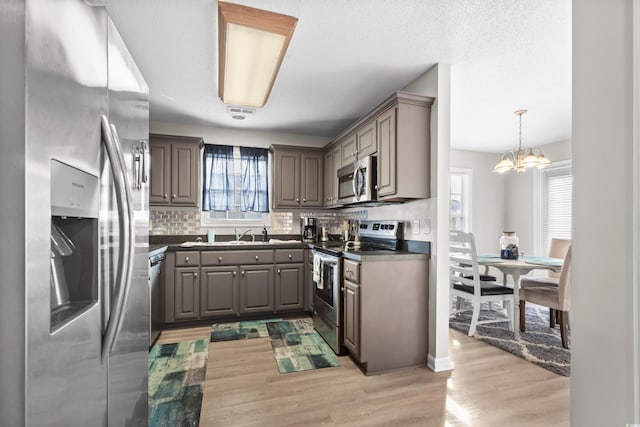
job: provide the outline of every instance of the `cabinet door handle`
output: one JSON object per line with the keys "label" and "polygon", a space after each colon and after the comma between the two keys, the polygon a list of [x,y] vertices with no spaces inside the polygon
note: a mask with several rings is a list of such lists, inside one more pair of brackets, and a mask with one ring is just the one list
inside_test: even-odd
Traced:
{"label": "cabinet door handle", "polygon": [[292,257],[293,259],[292,254],[288,254],[288,257],[291,261]]}
{"label": "cabinet door handle", "polygon": [[345,292],[345,287],[342,287],[340,288],[342,292]]}
{"label": "cabinet door handle", "polygon": [[220,262],[222,262],[222,258],[220,255],[218,258],[219,263]]}
{"label": "cabinet door handle", "polygon": [[277,272],[279,274],[281,274],[281,269],[278,269]]}
{"label": "cabinet door handle", "polygon": [[259,261],[259,256],[256,255],[255,258],[256,261]]}
{"label": "cabinet door handle", "polygon": [[306,198],[303,198],[303,203],[306,203]]}
{"label": "cabinet door handle", "polygon": [[376,190],[378,190],[378,185],[375,185],[374,188]]}
{"label": "cabinet door handle", "polygon": [[236,277],[237,275],[236,271],[233,271],[233,276]]}
{"label": "cabinet door handle", "polygon": [[173,194],[172,197],[173,199],[177,198],[176,194]]}
{"label": "cabinet door handle", "polygon": [[187,257],[189,256],[185,257],[185,262],[188,263],[189,261],[189,257]]}
{"label": "cabinet door handle", "polygon": [[194,273],[194,277],[198,277],[198,273]]}
{"label": "cabinet door handle", "polygon": [[296,198],[296,202],[299,202],[301,200],[298,198]]}
{"label": "cabinet door handle", "polygon": [[244,276],[245,275],[245,271],[241,271],[241,275]]}
{"label": "cabinet door handle", "polygon": [[166,199],[168,196],[167,194],[164,194],[163,197],[164,198]]}

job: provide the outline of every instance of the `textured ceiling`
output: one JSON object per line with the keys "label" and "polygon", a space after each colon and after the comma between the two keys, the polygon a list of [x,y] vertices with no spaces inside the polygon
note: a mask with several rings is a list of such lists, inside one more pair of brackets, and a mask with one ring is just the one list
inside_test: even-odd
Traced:
{"label": "textured ceiling", "polygon": [[571,99],[571,0],[261,0],[238,0],[234,2],[298,17],[299,21],[269,100],[254,116],[242,121],[232,119],[217,96],[217,1],[211,0],[105,0],[108,9],[137,62],[150,88],[152,120],[249,129],[261,129],[308,135],[334,136],[391,94],[409,83],[437,63],[451,64],[451,141],[454,148],[496,152],[517,147],[518,121],[513,112],[521,107],[530,110],[523,118],[523,145],[538,145],[570,139]]}

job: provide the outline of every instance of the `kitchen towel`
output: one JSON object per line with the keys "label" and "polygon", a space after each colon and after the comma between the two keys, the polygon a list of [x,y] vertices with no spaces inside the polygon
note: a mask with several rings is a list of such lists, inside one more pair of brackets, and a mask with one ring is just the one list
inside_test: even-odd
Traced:
{"label": "kitchen towel", "polygon": [[317,289],[321,289],[320,290],[324,289],[323,282],[322,284],[320,271],[321,265],[321,259],[319,255],[314,253],[313,258],[313,281],[316,285]]}

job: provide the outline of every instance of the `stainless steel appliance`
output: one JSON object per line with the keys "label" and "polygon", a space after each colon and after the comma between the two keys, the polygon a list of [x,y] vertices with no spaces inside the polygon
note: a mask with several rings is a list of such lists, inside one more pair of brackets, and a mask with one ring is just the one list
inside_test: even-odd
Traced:
{"label": "stainless steel appliance", "polygon": [[162,264],[165,258],[165,251],[160,251],[162,252],[150,254],[149,259],[149,302],[150,306],[149,327],[149,347],[151,347],[160,333],[163,322],[163,318],[161,288]]}
{"label": "stainless steel appliance", "polygon": [[342,295],[341,291],[342,273],[342,260],[340,255],[317,248],[313,250],[314,261],[313,268],[314,293],[313,298],[313,317],[314,327],[330,346],[336,354],[342,354],[343,350],[342,319]]}
{"label": "stainless steel appliance", "polygon": [[367,156],[352,163],[339,169],[337,173],[338,187],[338,202],[341,204],[351,204],[375,201],[377,199],[376,194],[377,172],[377,158],[374,156]]}
{"label": "stainless steel appliance", "polygon": [[147,426],[147,384],[149,331],[148,270],[148,190],[147,186],[148,88],[105,8],[89,5],[83,0],[17,0],[0,12],[0,57],[15,59],[3,61],[0,83],[0,197],[13,208],[1,210],[0,230],[6,250],[0,258],[0,273],[4,279],[0,291],[0,347],[4,348],[0,368],[0,411],[3,425],[55,426]]}
{"label": "stainless steel appliance", "polygon": [[317,239],[317,234],[318,230],[317,223],[317,218],[313,217],[300,217],[301,236],[303,241],[308,242],[315,242]]}
{"label": "stainless steel appliance", "polygon": [[328,245],[317,244],[312,246],[312,250],[314,258],[313,269],[314,292],[313,301],[313,317],[314,327],[337,354],[343,354],[343,343],[342,280],[342,272],[343,256],[345,252],[375,252],[381,254],[390,254],[403,248],[403,222],[394,220],[380,220],[376,221],[361,221],[358,228],[360,239],[359,245],[352,245],[343,243],[338,246],[334,244]]}

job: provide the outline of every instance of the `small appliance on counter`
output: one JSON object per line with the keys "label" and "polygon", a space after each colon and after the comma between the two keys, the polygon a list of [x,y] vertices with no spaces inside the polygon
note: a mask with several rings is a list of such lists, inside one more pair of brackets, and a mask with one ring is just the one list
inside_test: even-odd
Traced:
{"label": "small appliance on counter", "polygon": [[300,225],[302,241],[307,242],[315,242],[317,239],[317,234],[318,230],[317,225],[317,218],[313,217],[300,217]]}

